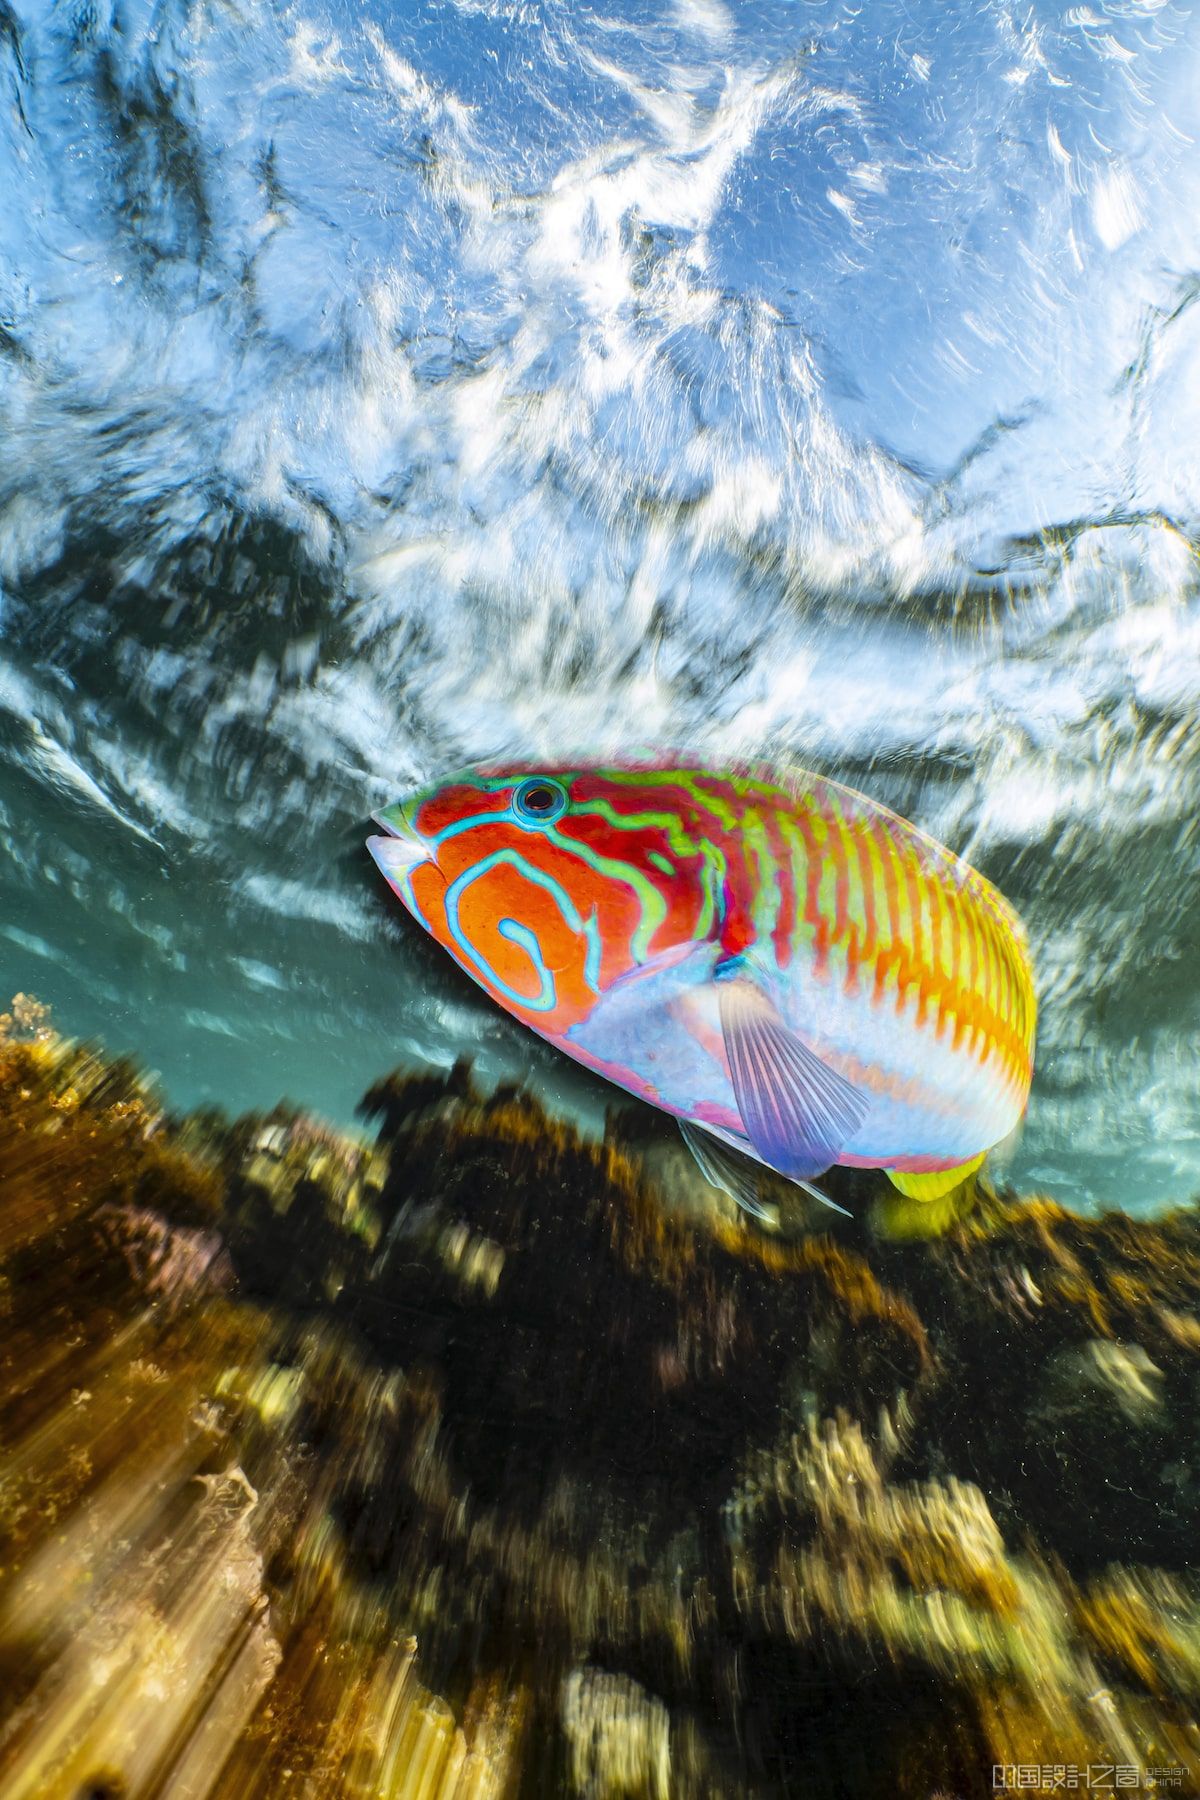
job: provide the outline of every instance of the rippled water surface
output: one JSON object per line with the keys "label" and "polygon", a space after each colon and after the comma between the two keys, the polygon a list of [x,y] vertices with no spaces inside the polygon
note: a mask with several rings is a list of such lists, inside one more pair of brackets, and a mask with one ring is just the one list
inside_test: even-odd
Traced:
{"label": "rippled water surface", "polygon": [[0,993],[33,988],[71,1029],[150,1058],[177,1103],[269,1104],[282,1094],[343,1120],[373,1076],[397,1062],[449,1064],[463,1049],[596,1112],[605,1098],[504,1018],[398,917],[360,846],[370,808],[460,763],[508,753],[557,760],[655,745],[801,761],[866,788],[968,855],[1019,904],[1033,940],[1042,1004],[1037,1081],[1014,1177],[1076,1203],[1157,1204],[1200,1187],[1195,1040],[1200,1021],[1200,602],[1197,585],[1200,280],[1200,28],[1193,7],[1160,0],[1088,5],[613,4],[64,4],[0,3],[0,908]]}

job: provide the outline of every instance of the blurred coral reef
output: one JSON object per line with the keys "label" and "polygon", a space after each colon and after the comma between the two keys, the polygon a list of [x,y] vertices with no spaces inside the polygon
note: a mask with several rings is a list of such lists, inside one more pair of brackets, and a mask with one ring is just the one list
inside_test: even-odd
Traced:
{"label": "blurred coral reef", "polygon": [[251,1800],[255,1797],[479,1796],[983,1796],[1023,1768],[1136,1771],[1137,1786],[1200,1792],[1200,1282],[1200,1215],[1191,1207],[1154,1220],[1076,1217],[1049,1203],[988,1195],[926,1242],[880,1231],[871,1178],[845,1180],[853,1222],[800,1214],[764,1235],[684,1170],[657,1124],[616,1112],[604,1143],[589,1142],[518,1090],[482,1096],[469,1074],[383,1080],[363,1102],[376,1137],[355,1142],[300,1114],[172,1119],[135,1069],[57,1035],[37,1003],[20,994],[0,1020],[0,1792],[10,1800]]}

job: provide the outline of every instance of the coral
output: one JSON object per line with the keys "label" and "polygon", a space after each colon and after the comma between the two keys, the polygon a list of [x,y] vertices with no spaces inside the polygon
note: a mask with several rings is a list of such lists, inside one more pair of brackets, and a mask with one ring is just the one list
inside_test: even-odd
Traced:
{"label": "coral", "polygon": [[983,1194],[927,1241],[798,1214],[768,1236],[731,1214],[626,1111],[593,1143],[512,1088],[484,1096],[470,1074],[380,1081],[363,1105],[375,1137],[338,1134],[299,1113],[173,1119],[133,1069],[59,1037],[26,1001],[0,1040],[0,1778],[6,1800],[185,1794],[197,1800],[274,1800],[275,1795],[586,1796],[985,1795],[999,1766],[1188,1768],[1186,1791],[1200,1791],[1200,1599],[1191,1564],[1200,1534],[1200,1227],[1189,1208],[1155,1221],[1075,1218],[1058,1207]]}
{"label": "coral", "polygon": [[54,1036],[50,1023],[50,1007],[30,996],[20,992],[13,997],[10,1010],[0,1013],[0,1042],[45,1042]]}

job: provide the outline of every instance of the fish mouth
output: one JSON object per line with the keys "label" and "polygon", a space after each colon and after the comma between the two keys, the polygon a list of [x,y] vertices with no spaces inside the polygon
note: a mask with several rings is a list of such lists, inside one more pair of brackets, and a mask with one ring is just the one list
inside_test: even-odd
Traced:
{"label": "fish mouth", "polygon": [[370,815],[386,836],[367,838],[367,848],[384,875],[390,879],[401,879],[419,865],[433,860],[429,845],[414,832],[406,816],[402,804],[398,803]]}

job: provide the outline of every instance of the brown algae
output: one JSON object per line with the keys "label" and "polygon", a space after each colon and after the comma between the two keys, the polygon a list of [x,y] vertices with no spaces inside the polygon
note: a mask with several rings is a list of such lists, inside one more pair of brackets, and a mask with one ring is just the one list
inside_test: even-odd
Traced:
{"label": "brown algae", "polygon": [[378,1136],[356,1141],[300,1114],[173,1120],[133,1068],[59,1038],[36,1003],[22,996],[0,1020],[0,1783],[6,1800],[483,1795],[988,1795],[997,1768],[1189,1770],[1180,1791],[1200,1792],[1200,1602],[1192,1562],[1200,1534],[1200,1222],[1191,1207],[1157,1220],[1076,1217],[1046,1202],[990,1197],[931,1241],[872,1236],[867,1223],[769,1238],[714,1210],[664,1206],[636,1135],[615,1115],[605,1144],[590,1143],[520,1091],[481,1095],[469,1074],[381,1081],[365,1102]]}

